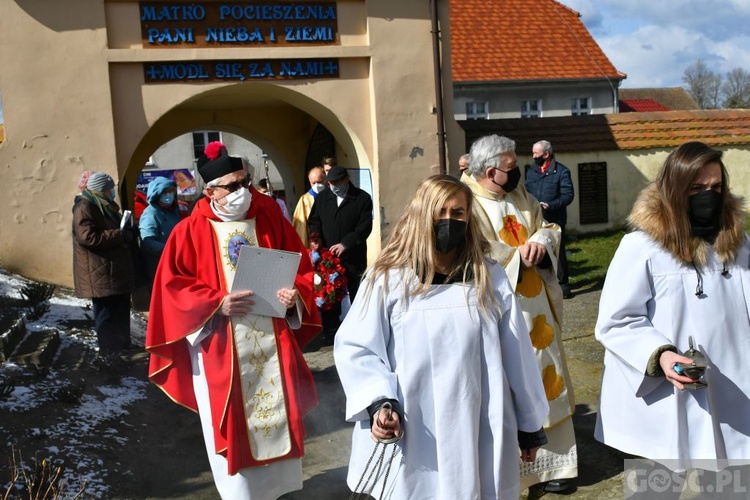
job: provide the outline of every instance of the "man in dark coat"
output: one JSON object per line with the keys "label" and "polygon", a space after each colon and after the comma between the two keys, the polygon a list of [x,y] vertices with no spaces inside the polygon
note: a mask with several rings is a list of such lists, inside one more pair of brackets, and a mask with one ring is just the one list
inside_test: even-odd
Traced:
{"label": "man in dark coat", "polygon": [[[311,239],[311,248],[316,235],[320,240],[320,245],[328,249],[341,260],[342,265],[346,271],[350,301],[354,300],[363,274],[367,265],[367,248],[366,241],[372,230],[373,210],[373,203],[369,194],[353,185],[350,181],[348,171],[342,166],[333,166],[328,172],[326,179],[329,187],[318,194],[313,205],[308,221],[308,233]],[[324,311],[322,320],[326,340],[330,343],[340,323],[341,306],[339,302],[331,311]]]}
{"label": "man in dark coat", "polygon": [[543,212],[543,216],[546,221],[558,224],[561,228],[562,232],[560,243],[557,277],[562,289],[564,299],[572,296],[569,281],[569,271],[567,257],[565,251],[565,227],[567,220],[567,214],[566,207],[574,200],[574,189],[569,169],[555,160],[551,144],[544,140],[533,144],[532,155],[535,163],[526,171],[525,189],[540,202]]}

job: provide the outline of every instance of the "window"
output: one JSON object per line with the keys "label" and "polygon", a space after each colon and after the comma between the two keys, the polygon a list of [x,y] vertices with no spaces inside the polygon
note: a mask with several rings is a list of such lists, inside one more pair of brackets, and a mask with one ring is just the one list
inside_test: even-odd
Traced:
{"label": "window", "polygon": [[542,104],[541,99],[536,99],[532,100],[525,100],[521,101],[521,118],[528,118],[541,117],[542,109]]}
{"label": "window", "polygon": [[488,102],[471,101],[466,103],[466,116],[468,120],[488,119]]}
{"label": "window", "polygon": [[208,131],[203,131],[201,132],[195,132],[192,134],[194,153],[194,158],[196,159],[200,157],[203,153],[207,144],[214,141],[221,141],[220,132]]}
{"label": "window", "polygon": [[571,101],[571,112],[572,116],[591,115],[591,103],[590,98],[573,98]]}

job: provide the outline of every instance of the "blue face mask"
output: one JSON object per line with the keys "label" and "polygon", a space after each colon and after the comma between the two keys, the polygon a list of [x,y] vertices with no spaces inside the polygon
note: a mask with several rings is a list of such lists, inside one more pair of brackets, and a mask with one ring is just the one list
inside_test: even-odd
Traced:
{"label": "blue face mask", "polygon": [[112,189],[111,191],[110,189],[109,200],[113,202],[114,202],[116,194],[114,189]]}
{"label": "blue face mask", "polygon": [[175,193],[164,193],[159,197],[159,201],[162,205],[167,206],[171,206],[173,203],[175,199]]}

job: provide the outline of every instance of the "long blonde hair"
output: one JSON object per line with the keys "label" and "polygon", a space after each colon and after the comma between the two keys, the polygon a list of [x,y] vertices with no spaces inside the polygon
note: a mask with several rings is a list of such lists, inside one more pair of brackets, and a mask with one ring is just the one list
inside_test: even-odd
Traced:
{"label": "long blonde hair", "polygon": [[460,249],[453,267],[448,274],[447,280],[460,280],[465,284],[473,281],[480,308],[485,314],[489,312],[490,305],[497,304],[493,293],[487,260],[490,250],[490,245],[480,231],[473,196],[469,187],[448,175],[436,175],[428,178],[421,183],[415,195],[396,223],[387,243],[380,253],[375,263],[368,272],[369,280],[366,293],[370,295],[375,281],[386,276],[388,271],[405,268],[413,272],[413,275],[403,277],[404,294],[409,297],[427,293],[435,275],[436,254],[434,225],[443,207],[450,198],[463,194],[467,201],[467,228],[465,245]]}

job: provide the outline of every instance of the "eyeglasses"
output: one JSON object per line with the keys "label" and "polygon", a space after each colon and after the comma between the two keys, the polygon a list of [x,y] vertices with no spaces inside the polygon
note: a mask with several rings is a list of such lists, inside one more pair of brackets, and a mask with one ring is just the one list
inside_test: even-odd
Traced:
{"label": "eyeglasses", "polygon": [[226,190],[231,193],[236,191],[241,188],[248,188],[250,184],[250,179],[246,177],[242,180],[233,182],[226,185],[215,185],[214,188],[221,188]]}

